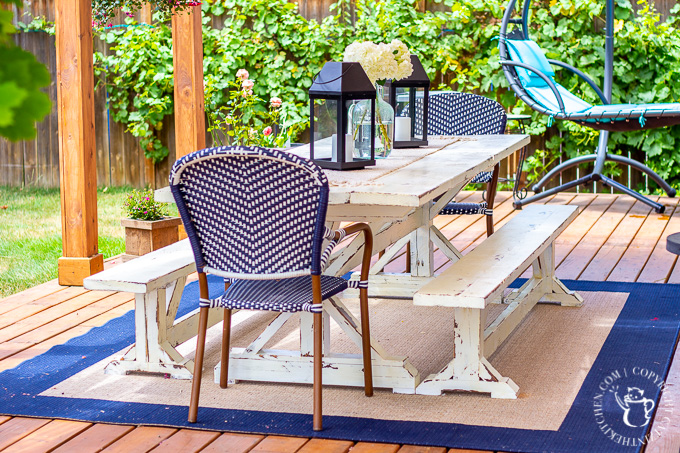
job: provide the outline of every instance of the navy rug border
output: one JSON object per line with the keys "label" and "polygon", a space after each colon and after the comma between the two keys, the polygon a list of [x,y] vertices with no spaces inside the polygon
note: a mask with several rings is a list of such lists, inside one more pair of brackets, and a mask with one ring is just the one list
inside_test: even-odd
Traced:
{"label": "navy rug border", "polygon": [[[680,330],[680,285],[643,283],[563,281],[570,289],[578,291],[622,292],[630,295],[558,431],[499,428],[450,423],[401,421],[335,416],[324,416],[324,431],[316,433],[311,430],[311,415],[225,409],[200,408],[199,423],[189,424],[186,420],[187,406],[178,406],[39,396],[42,392],[134,342],[134,311],[130,312],[21,364],[17,367],[0,373],[0,413],[5,415],[63,419],[104,423],[157,426],[334,439],[369,442],[379,442],[460,448],[525,452],[542,451],[567,452],[594,451],[606,452],[639,451],[642,445],[623,446],[605,435],[596,421],[593,411],[593,399],[606,376],[623,368],[652,370],[663,376],[667,376]],[[189,284],[184,294],[189,301],[197,292],[196,285]],[[648,426],[626,434],[639,439],[645,435]],[[218,291],[222,283],[217,279],[211,281],[211,287]],[[178,317],[192,308],[188,304],[182,304]],[[658,402],[660,389],[651,398]],[[519,280],[513,286],[523,283]]]}

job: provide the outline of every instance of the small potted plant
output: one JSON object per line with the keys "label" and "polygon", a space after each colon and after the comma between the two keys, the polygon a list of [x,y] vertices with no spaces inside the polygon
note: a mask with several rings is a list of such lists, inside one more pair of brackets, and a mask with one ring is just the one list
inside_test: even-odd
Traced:
{"label": "small potted plant", "polygon": [[168,217],[166,204],[155,201],[152,189],[142,191],[134,190],[126,199],[123,206],[128,218],[121,219],[121,224],[125,229],[126,254],[122,256],[124,262],[179,241],[178,227],[181,223],[180,217]]}

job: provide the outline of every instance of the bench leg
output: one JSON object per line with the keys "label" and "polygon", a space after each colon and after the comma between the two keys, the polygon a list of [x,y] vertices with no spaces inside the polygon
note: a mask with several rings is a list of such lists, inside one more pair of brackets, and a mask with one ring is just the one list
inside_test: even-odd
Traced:
{"label": "bench leg", "polygon": [[486,393],[490,393],[492,398],[516,399],[519,390],[518,386],[510,379],[502,376],[491,366],[484,356],[484,330],[483,326],[486,318],[484,310],[467,308],[454,308],[454,343],[453,360],[438,373],[428,376],[416,389],[416,394],[431,395],[440,395],[444,391],[453,390]]}
{"label": "bench leg", "polygon": [[573,306],[577,307],[581,306],[583,302],[583,298],[577,293],[568,289],[555,275],[554,252],[554,247],[552,244],[532,263],[533,271],[533,275],[522,287],[512,292],[506,301],[511,301],[520,298],[536,298],[536,301],[541,300],[547,302],[557,302],[564,306]]}
{"label": "bench leg", "polygon": [[583,302],[583,298],[577,293],[568,289],[555,275],[554,245],[552,243],[539,257],[533,264],[533,278],[539,278],[550,282],[547,286],[545,295],[541,299],[545,301],[558,302],[563,306],[581,306]]}
{"label": "bench leg", "polygon": [[[176,316],[186,280],[186,276],[178,278],[174,285],[144,294],[135,294],[135,345],[128,349],[122,358],[110,362],[105,368],[106,374],[126,374],[134,372],[162,373],[176,379],[192,379],[194,362],[185,358],[177,351],[175,346],[195,337],[198,327],[198,309],[176,320]],[[211,326],[222,320],[221,310],[210,310],[208,326]]]}

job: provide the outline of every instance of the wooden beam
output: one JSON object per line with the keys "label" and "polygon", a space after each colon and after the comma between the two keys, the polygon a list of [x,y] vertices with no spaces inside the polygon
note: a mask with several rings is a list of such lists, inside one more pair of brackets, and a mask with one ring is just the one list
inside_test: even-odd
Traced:
{"label": "wooden beam", "polygon": [[90,0],[56,0],[56,27],[57,95],[58,102],[60,171],[63,254],[58,263],[59,283],[63,285],[81,285],[84,277],[103,270],[103,257],[98,252],[97,187],[94,110],[93,40],[91,30],[92,16]]}
{"label": "wooden beam", "polygon": [[174,75],[174,105],[175,111],[176,159],[194,151],[205,148],[205,131],[203,73],[203,56],[201,14],[201,6],[194,6],[181,13],[173,14],[172,23]]}

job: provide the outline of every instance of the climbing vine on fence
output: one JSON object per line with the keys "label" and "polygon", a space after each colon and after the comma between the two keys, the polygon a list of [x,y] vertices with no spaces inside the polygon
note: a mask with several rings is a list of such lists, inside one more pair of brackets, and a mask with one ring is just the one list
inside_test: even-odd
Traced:
{"label": "climbing vine on fence", "polygon": [[[296,4],[283,0],[206,0],[202,2],[206,109],[218,109],[227,102],[226,84],[240,68],[246,68],[256,83],[257,94],[265,100],[275,95],[283,100],[282,117],[288,126],[308,123],[307,91],[313,77],[326,61],[340,58],[346,45],[356,40],[390,41],[395,38],[401,39],[420,57],[433,82],[433,87],[473,91],[495,98],[514,113],[532,112],[510,92],[500,67],[496,40],[506,0],[434,0],[444,11],[419,11],[417,0],[339,0],[331,8],[331,15],[319,23],[299,16]],[[96,55],[96,68],[106,79],[110,106],[114,119],[127,125],[130,131],[140,138],[148,156],[158,161],[168,155],[158,136],[164,118],[172,113],[173,92],[171,34],[167,24],[159,23],[152,27],[113,28],[100,36],[113,45],[111,56]],[[669,19],[663,22],[646,0],[639,0],[637,14],[628,0],[616,0],[614,102],[676,102],[680,96],[680,5],[673,8]],[[536,0],[532,9],[532,38],[553,57],[578,67],[602,84],[604,36],[604,3],[600,0]],[[621,153],[644,148],[647,152],[648,164],[676,187],[680,186],[680,127],[611,135],[610,151]],[[597,141],[597,132],[563,120],[552,127],[563,132],[562,137],[554,133],[527,166],[536,175],[562,151],[567,157],[592,153]],[[587,85],[566,71],[557,71],[557,81],[590,102],[597,103],[597,98]],[[547,131],[547,118],[535,112],[529,130],[532,135],[541,135]]]}

